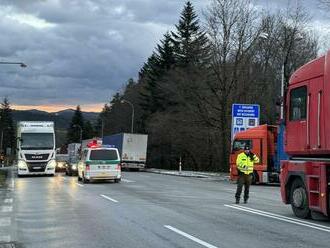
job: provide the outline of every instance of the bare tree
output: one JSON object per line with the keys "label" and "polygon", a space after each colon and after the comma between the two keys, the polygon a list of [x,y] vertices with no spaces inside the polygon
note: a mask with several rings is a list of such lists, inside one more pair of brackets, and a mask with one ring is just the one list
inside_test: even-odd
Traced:
{"label": "bare tree", "polygon": [[211,69],[213,73],[213,79],[208,84],[210,92],[210,99],[204,103],[209,105],[203,107],[209,109],[207,113],[211,113],[210,119],[214,121],[212,126],[218,126],[220,132],[222,165],[226,166],[228,163],[229,134],[230,130],[229,124],[230,120],[230,106],[234,99],[235,92],[245,88],[243,84],[239,85],[239,80],[250,68],[245,65],[250,58],[250,51],[255,44],[261,32],[258,26],[257,13],[251,4],[251,0],[213,0],[210,6],[207,10],[205,14],[207,21],[207,28],[211,43],[213,57],[211,63]]}

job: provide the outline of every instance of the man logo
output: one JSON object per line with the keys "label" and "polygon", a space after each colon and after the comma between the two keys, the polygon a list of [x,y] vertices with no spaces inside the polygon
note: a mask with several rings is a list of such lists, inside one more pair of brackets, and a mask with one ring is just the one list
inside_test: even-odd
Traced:
{"label": "man logo", "polygon": [[32,156],[32,159],[42,159],[42,156],[39,156],[36,155]]}

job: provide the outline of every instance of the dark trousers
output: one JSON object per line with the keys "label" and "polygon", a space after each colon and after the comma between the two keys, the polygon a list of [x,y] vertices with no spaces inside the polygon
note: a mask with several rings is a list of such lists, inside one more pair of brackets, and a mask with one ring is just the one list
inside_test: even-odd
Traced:
{"label": "dark trousers", "polygon": [[244,184],[244,201],[247,201],[249,197],[249,189],[252,182],[252,174],[250,174],[248,175],[241,172],[239,172],[239,178],[237,182],[237,188],[235,196],[236,200],[239,200],[240,198],[243,186]]}

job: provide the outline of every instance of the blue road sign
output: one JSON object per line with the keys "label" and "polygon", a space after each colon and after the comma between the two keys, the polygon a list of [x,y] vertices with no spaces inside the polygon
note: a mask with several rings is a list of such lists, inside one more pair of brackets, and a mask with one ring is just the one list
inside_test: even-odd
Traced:
{"label": "blue road sign", "polygon": [[244,131],[248,129],[259,125],[260,113],[260,106],[256,104],[233,104],[232,107],[232,135],[231,137],[233,142],[234,135],[239,132]]}

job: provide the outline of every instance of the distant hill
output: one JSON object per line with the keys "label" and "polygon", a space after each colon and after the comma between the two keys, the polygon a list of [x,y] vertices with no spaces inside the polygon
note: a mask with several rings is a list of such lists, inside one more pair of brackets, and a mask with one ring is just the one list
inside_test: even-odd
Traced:
{"label": "distant hill", "polygon": [[[54,121],[56,130],[56,146],[59,147],[64,144],[65,144],[66,140],[67,129],[69,126],[73,115],[75,110],[72,109],[68,109],[53,113],[33,109],[31,110],[12,110],[12,114],[15,125],[19,121]],[[85,121],[88,120],[92,123],[93,127],[96,124],[99,113],[91,112],[82,112]]]}
{"label": "distant hill", "polygon": [[[14,122],[23,121],[54,121],[57,129],[67,129],[69,126],[73,115],[75,110],[71,109],[68,109],[57,112],[51,113],[34,109],[30,110],[13,110],[12,113],[13,118]],[[99,113],[91,112],[82,112],[83,116],[85,120],[89,120],[92,124],[92,125],[96,124]]]}

